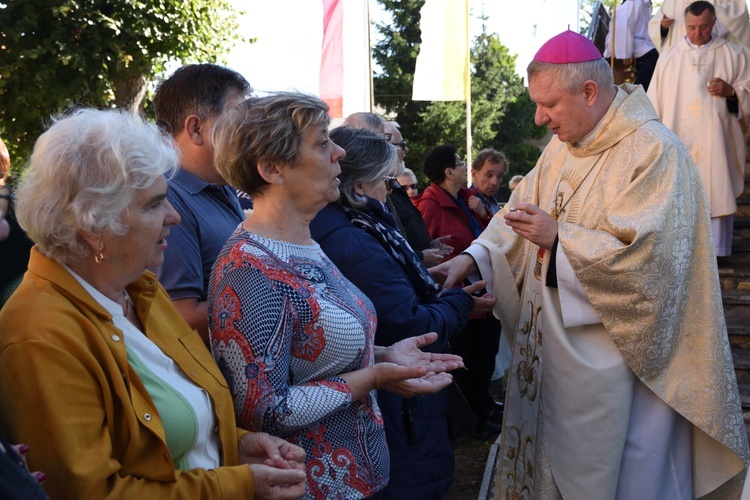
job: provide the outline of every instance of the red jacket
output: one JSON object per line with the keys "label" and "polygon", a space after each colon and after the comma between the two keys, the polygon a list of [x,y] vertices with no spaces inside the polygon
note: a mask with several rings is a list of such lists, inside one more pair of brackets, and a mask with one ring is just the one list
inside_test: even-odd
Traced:
{"label": "red jacket", "polygon": [[[446,261],[463,252],[475,239],[468,216],[456,202],[448,192],[433,182],[414,203],[421,213],[432,239],[445,235],[452,235],[446,243],[454,248],[453,253],[446,257]],[[475,189],[462,188],[458,194],[468,205],[468,198],[476,193]],[[475,213],[471,212],[474,218],[483,230],[490,219],[483,220]]]}

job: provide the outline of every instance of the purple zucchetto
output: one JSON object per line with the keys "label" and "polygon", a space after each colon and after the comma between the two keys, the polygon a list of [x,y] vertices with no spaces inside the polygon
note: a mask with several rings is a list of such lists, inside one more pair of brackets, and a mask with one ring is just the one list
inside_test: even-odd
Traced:
{"label": "purple zucchetto", "polygon": [[564,32],[551,38],[539,49],[533,59],[534,61],[555,64],[563,64],[576,63],[596,60],[602,58],[602,55],[596,47],[589,39],[582,35],[568,29]]}

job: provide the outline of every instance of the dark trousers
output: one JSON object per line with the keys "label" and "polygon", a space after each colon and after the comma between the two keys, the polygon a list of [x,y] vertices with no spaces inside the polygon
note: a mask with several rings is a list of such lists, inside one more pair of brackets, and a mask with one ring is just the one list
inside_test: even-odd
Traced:
{"label": "dark trousers", "polygon": [[501,324],[492,314],[488,314],[486,318],[470,320],[462,332],[451,343],[453,353],[462,356],[467,369],[454,370],[452,374],[472,410],[477,417],[479,425],[483,425],[491,408],[492,399],[488,392],[489,385],[494,371],[495,357],[498,349],[501,332]]}
{"label": "dark trousers", "polygon": [[654,48],[642,56],[636,59],[636,77],[634,83],[642,85],[647,92],[659,55],[658,50]]}

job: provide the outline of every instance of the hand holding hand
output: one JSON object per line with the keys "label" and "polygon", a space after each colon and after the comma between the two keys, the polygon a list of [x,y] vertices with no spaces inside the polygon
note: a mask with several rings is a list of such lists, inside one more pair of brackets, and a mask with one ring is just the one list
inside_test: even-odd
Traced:
{"label": "hand holding hand", "polygon": [[546,212],[534,205],[529,203],[518,203],[516,206],[516,211],[506,213],[505,218],[506,224],[512,227],[514,232],[544,249],[551,250],[558,232],[558,224],[556,220]]}
{"label": "hand holding hand", "polygon": [[290,443],[278,437],[261,432],[255,432],[244,435],[240,441],[238,450],[239,454],[240,463],[247,464],[264,464],[270,467],[274,467],[282,469],[291,469],[296,468],[296,464],[304,463],[306,452],[300,447]]}

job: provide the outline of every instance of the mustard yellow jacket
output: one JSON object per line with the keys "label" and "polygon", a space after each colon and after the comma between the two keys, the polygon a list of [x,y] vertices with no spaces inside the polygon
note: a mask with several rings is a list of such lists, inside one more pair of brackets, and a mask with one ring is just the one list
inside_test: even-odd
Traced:
{"label": "mustard yellow jacket", "polygon": [[154,498],[253,498],[253,475],[248,465],[238,465],[238,439],[247,432],[236,427],[231,396],[224,378],[197,333],[191,329],[173,307],[168,295],[149,271],[127,287],[147,334],[184,372],[195,383],[206,390],[212,399],[222,450],[222,467],[209,471],[202,469],[176,471],[166,444],[165,431],[156,408],[141,381],[128,364],[122,333],[112,323],[110,314],[89,296],[76,280],[56,262],[44,256],[34,248],[22,283],[0,312],[0,431],[12,442],[27,443],[31,449],[27,456],[30,469],[44,471],[47,477],[44,487],[52,498],[76,498],[99,499],[111,497],[144,500]]}

